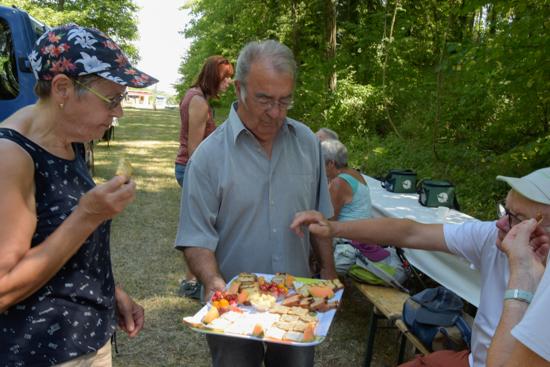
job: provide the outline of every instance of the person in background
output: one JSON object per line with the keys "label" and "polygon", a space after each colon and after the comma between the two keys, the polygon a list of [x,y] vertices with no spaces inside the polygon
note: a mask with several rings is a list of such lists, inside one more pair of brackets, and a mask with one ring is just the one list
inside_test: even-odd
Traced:
{"label": "person in background", "polygon": [[[550,166],[535,171],[521,178],[498,176],[497,179],[507,182],[512,188],[507,195],[505,203],[497,206],[500,219],[491,222],[471,221],[460,224],[422,224],[408,219],[380,218],[343,222],[328,221],[324,216],[316,212],[298,212],[291,226],[298,234],[302,233],[301,227],[306,225],[310,233],[327,238],[336,236],[365,242],[390,243],[397,247],[413,248],[425,250],[449,252],[463,257],[481,272],[481,287],[480,302],[472,330],[471,352],[438,351],[406,363],[405,366],[485,366],[487,361],[487,352],[503,311],[503,300],[505,296],[512,299],[521,299],[521,294],[507,293],[509,268],[508,259],[498,247],[512,227],[523,220],[534,218],[543,219],[532,232],[530,244],[535,248],[546,249],[550,241],[548,230],[550,225]],[[546,253],[537,253],[541,259]]]}
{"label": "person in background", "polygon": [[[218,98],[220,93],[224,93],[230,85],[233,74],[233,68],[230,62],[222,56],[216,55],[207,58],[196,81],[186,93],[180,104],[181,127],[179,137],[179,147],[175,162],[175,177],[181,188],[187,163],[195,150],[204,139],[213,132],[216,127],[214,119],[214,112],[209,103],[210,99]],[[195,276],[187,267],[185,278],[180,285],[180,295],[198,299],[200,295],[200,286]]]}
{"label": "person in background", "polygon": [[[285,272],[296,276],[311,277],[308,259],[311,247],[317,250],[321,265],[321,276],[326,279],[336,278],[330,240],[320,240],[315,236],[300,238],[289,229],[294,213],[301,210],[316,209],[331,217],[332,211],[319,141],[304,124],[287,117],[287,111],[291,108],[296,76],[296,63],[289,48],[273,40],[251,42],[242,49],[237,62],[235,87],[238,101],[231,106],[228,119],[197,148],[188,164],[183,184],[179,226],[175,246],[184,252],[188,265],[203,285],[205,301],[209,300],[214,291],[223,290],[229,280],[243,271],[271,274]],[[314,348],[271,343],[208,334],[206,337],[212,357],[213,366],[243,367],[276,366],[313,366]]]}
{"label": "person in background", "polygon": [[[370,218],[372,214],[372,207],[369,188],[365,180],[357,170],[348,167],[348,159],[347,150],[344,144],[337,140],[330,139],[321,141],[321,148],[324,159],[326,172],[329,183],[329,191],[335,215],[330,219],[340,221],[346,221]],[[357,244],[353,245],[351,241],[341,238],[336,238],[334,242],[334,258],[336,269],[339,274],[345,274],[351,265],[356,263],[357,251],[361,250],[373,261],[380,261],[390,255],[387,251],[377,245]],[[373,255],[377,259],[372,259]]]}
{"label": "person in background", "polygon": [[141,88],[154,84],[157,80],[132,67],[127,58],[114,41],[98,30],[71,24],[49,30],[39,38],[29,57],[37,81],[35,91],[39,98],[36,104],[22,108],[0,124],[0,155],[7,158],[0,159],[0,304],[0,360],[2,365],[17,366],[111,366],[111,339],[117,324],[131,337],[136,336],[144,325],[144,311],[114,281],[110,258],[110,219],[120,213],[135,198],[135,183],[127,176],[116,176],[105,183],[96,186],[86,167],[82,143],[101,138],[115,117],[121,117],[123,113],[120,103],[126,97],[126,86]]}
{"label": "person in background", "polygon": [[[499,247],[508,257],[510,274],[501,317],[489,350],[487,363],[488,367],[513,366],[550,366],[550,329],[545,321],[550,303],[550,267],[546,266],[548,261],[548,246],[544,246],[531,240],[533,233],[538,225],[537,219],[528,219],[514,226],[501,243]],[[550,225],[545,231],[550,234]],[[550,199],[545,203],[550,206]],[[546,213],[540,215],[549,215],[547,210]]]}
{"label": "person in background", "polygon": [[322,141],[331,139],[334,140],[339,140],[339,138],[338,134],[334,131],[328,128],[320,128],[315,134],[321,142]]}

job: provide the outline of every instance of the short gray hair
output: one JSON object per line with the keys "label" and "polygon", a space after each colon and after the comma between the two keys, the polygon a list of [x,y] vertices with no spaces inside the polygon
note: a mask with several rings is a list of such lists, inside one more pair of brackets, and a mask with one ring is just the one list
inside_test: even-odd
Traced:
{"label": "short gray hair", "polygon": [[297,66],[292,51],[285,45],[273,40],[265,40],[263,41],[255,41],[247,43],[239,54],[236,67],[235,80],[240,82],[241,98],[243,103],[246,96],[246,84],[249,72],[253,63],[259,60],[267,60],[276,71],[280,73],[287,73],[291,75],[294,81],[296,80]]}
{"label": "short gray hair", "polygon": [[321,142],[321,147],[325,162],[333,161],[337,169],[338,168],[343,168],[347,167],[348,162],[348,158],[347,149],[343,143],[338,140],[333,139],[329,139]]}
{"label": "short gray hair", "polygon": [[[321,128],[316,132],[316,134],[320,139],[321,140],[328,140],[330,139],[339,140],[339,138],[338,134],[334,131],[328,128],[323,128],[325,127]],[[328,137],[327,139],[322,139],[319,137],[319,133]]]}

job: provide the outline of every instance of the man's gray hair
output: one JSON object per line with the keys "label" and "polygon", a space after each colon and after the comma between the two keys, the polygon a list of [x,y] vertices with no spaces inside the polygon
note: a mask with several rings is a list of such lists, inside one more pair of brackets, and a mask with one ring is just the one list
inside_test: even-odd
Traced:
{"label": "man's gray hair", "polygon": [[289,73],[295,82],[296,76],[297,68],[293,53],[287,46],[274,40],[266,40],[264,41],[257,41],[249,42],[241,51],[238,57],[236,67],[235,80],[240,82],[241,100],[243,103],[246,96],[246,84],[251,65],[258,60],[265,60],[269,61],[274,70],[280,73]]}
{"label": "man's gray hair", "polygon": [[338,168],[343,168],[347,167],[348,159],[347,149],[343,143],[338,140],[330,139],[321,142],[321,147],[325,162],[333,161],[337,169]]}

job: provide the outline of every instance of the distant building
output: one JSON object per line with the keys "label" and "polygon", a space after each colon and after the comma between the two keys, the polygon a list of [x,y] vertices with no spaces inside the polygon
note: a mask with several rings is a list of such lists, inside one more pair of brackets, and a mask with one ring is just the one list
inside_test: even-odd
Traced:
{"label": "distant building", "polygon": [[128,93],[127,97],[123,102],[123,107],[129,107],[147,109],[165,109],[167,97],[160,95],[155,96],[153,92],[148,90],[140,90],[128,89]]}

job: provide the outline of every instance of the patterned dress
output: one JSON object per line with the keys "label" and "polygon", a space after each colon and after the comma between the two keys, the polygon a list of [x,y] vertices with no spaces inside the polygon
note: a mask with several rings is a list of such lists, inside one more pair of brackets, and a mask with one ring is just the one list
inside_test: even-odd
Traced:
{"label": "patterned dress", "polygon": [[[49,366],[67,361],[97,350],[109,340],[115,329],[115,316],[114,281],[111,267],[109,243],[110,221],[106,221],[91,234],[73,257],[42,287],[29,297],[0,314],[0,366]],[[76,158],[72,160],[62,159],[51,154],[13,129],[0,128],[0,139],[7,139],[16,143],[32,157],[35,169],[34,173],[37,226],[30,246],[38,246],[68,217],[77,205],[81,196],[96,185],[87,170],[83,155],[83,145],[74,143]]]}

